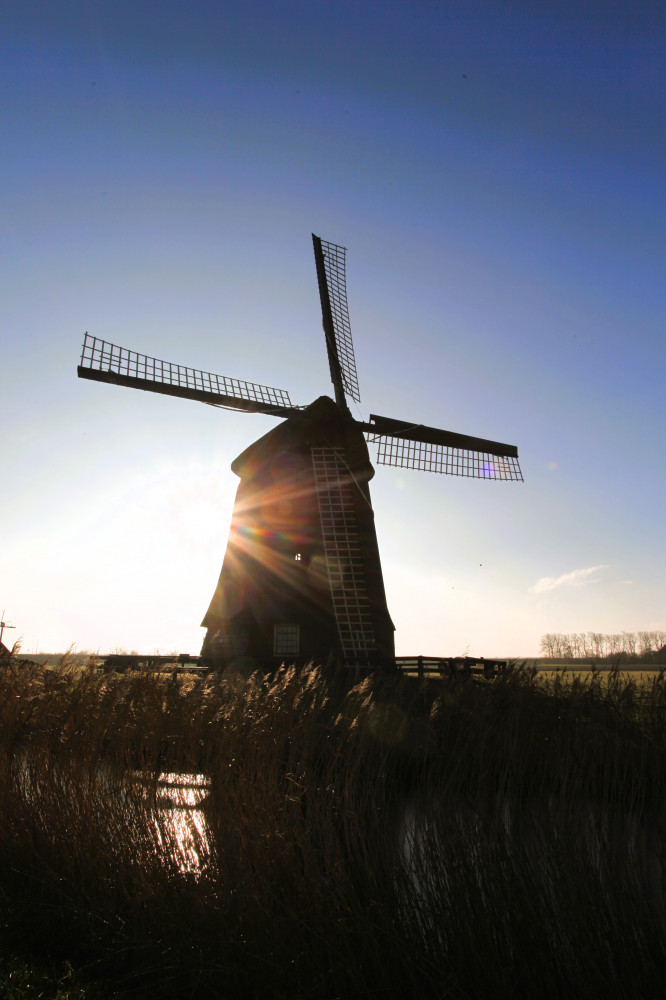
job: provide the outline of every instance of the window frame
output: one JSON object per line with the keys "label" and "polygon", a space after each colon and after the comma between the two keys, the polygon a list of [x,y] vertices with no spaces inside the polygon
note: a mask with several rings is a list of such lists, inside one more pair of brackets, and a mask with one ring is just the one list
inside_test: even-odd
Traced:
{"label": "window frame", "polygon": [[279,657],[299,656],[300,651],[300,624],[294,623],[275,623],[273,630],[273,655]]}

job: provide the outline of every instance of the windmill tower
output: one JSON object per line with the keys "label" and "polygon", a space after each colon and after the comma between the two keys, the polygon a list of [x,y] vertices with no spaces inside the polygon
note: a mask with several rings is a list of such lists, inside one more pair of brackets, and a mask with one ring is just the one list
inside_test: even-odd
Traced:
{"label": "windmill tower", "polygon": [[346,399],[360,400],[346,294],[346,249],[312,235],[326,344],[335,399],[323,395],[306,407],[292,405],[288,392],[161,361],[111,344],[85,334],[78,376],[196,400],[224,408],[269,414],[281,418],[281,423],[247,448],[231,465],[240,478],[227,548],[217,587],[202,623],[207,630],[201,655],[214,665],[272,666],[284,661],[309,661],[369,667],[394,667],[394,628],[387,607],[369,487],[374,472],[365,441],[377,445],[377,463],[472,478],[523,481],[516,447],[373,414],[367,422],[353,418]]}

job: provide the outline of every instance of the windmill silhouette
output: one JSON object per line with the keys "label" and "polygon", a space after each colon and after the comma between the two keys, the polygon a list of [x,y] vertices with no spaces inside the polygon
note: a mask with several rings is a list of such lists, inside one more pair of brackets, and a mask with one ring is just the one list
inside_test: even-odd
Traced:
{"label": "windmill silhouette", "polygon": [[308,661],[367,667],[394,667],[394,628],[387,606],[369,488],[374,473],[365,440],[377,446],[377,463],[410,469],[484,479],[523,481],[515,446],[371,414],[367,422],[353,418],[346,399],[360,400],[346,293],[346,249],[312,235],[326,344],[335,399],[323,395],[307,406],[295,406],[286,391],[168,363],[100,340],[86,333],[78,373],[79,377],[197,400],[223,408],[268,414],[282,419],[281,423],[247,448],[230,466],[240,478],[222,571],[202,626],[207,629],[201,656],[215,666],[269,667],[284,661]]}

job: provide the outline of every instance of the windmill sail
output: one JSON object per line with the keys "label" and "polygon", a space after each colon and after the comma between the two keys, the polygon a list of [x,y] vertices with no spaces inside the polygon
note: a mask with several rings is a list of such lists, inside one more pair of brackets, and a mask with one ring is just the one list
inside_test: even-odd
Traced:
{"label": "windmill sail", "polygon": [[516,447],[502,443],[392,419],[370,414],[370,423],[362,425],[368,441],[378,445],[377,463],[386,465],[458,476],[483,479],[523,481]]}
{"label": "windmill sail", "polygon": [[185,367],[131,351],[85,333],[80,365],[76,369],[79,377],[192,399],[239,410],[254,411],[284,416],[295,409],[287,392],[262,385]]}
{"label": "windmill sail", "polygon": [[359,403],[360,397],[346,293],[346,248],[324,241],[313,234],[313,241],[322,310],[323,323],[326,339],[332,380],[336,390],[336,398],[338,403],[345,403],[342,391]]}
{"label": "windmill sail", "polygon": [[331,447],[312,447],[312,459],[321,524],[323,546],[329,580],[331,599],[345,666],[368,666],[376,649],[376,641],[370,597],[366,580],[363,554],[354,501],[353,491],[358,488],[349,472],[344,449]]}

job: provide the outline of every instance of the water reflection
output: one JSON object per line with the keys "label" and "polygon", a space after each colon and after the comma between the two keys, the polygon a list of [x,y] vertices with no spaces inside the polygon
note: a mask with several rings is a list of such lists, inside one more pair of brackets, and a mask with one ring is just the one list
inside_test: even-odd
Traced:
{"label": "water reflection", "polygon": [[157,778],[156,797],[157,819],[156,825],[158,841],[162,849],[169,854],[183,873],[200,874],[210,854],[210,847],[203,806],[210,784],[209,779],[203,774],[161,773]]}
{"label": "water reflection", "polygon": [[[652,813],[613,808],[605,801],[563,799],[552,796],[520,801],[500,794],[492,801],[407,800],[398,829],[398,847],[405,879],[400,888],[405,906],[415,908],[412,919],[427,927],[428,935],[447,931],[442,918],[450,903],[460,907],[461,892],[467,901],[476,895],[485,909],[498,906],[498,921],[507,898],[538,899],[554,928],[561,913],[571,913],[571,900],[586,894],[589,905],[612,920],[619,914],[628,920],[640,917],[666,935],[666,809],[655,809]],[[441,916],[437,927],[430,926],[433,913]],[[448,917],[456,918],[452,908]]]}

